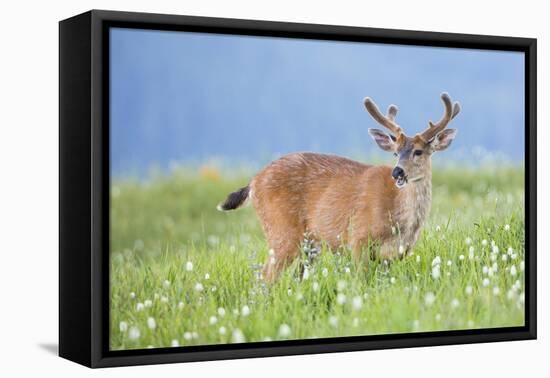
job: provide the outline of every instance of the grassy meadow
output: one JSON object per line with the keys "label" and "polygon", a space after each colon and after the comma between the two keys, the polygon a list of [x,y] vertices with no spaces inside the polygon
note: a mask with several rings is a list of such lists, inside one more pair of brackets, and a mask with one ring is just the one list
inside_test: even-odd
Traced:
{"label": "grassy meadow", "polygon": [[411,255],[392,263],[370,262],[367,268],[356,266],[346,248],[334,253],[324,250],[312,261],[306,244],[301,263],[305,265],[307,273],[302,277],[298,263],[288,269],[275,284],[267,287],[259,277],[259,272],[269,250],[252,207],[248,206],[233,212],[221,213],[214,208],[228,193],[247,184],[251,175],[224,177],[217,169],[204,167],[198,170],[180,169],[168,174],[155,174],[145,180],[113,179],[111,193],[111,290],[110,346],[112,350],[328,337],[513,326],[524,325],[524,169],[510,167],[464,168],[435,168],[433,175],[433,199],[431,215]]}

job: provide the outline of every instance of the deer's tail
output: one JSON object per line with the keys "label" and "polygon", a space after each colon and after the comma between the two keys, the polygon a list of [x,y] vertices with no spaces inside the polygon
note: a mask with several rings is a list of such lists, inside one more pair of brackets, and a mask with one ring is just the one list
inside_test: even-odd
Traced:
{"label": "deer's tail", "polygon": [[223,203],[218,204],[217,209],[220,211],[226,211],[233,210],[237,209],[243,205],[249,196],[250,192],[249,185],[234,192],[230,193]]}

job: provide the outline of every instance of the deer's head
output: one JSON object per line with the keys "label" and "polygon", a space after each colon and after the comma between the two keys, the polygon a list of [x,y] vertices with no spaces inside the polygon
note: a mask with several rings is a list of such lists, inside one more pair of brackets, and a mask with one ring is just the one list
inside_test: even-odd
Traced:
{"label": "deer's head", "polygon": [[389,105],[386,116],[382,114],[376,104],[368,96],[364,101],[364,105],[374,120],[389,130],[390,135],[378,129],[369,129],[369,133],[382,150],[394,153],[398,160],[392,172],[392,176],[398,188],[402,188],[410,182],[416,182],[422,180],[431,169],[431,155],[436,151],[441,151],[449,147],[457,132],[457,129],[445,129],[451,120],[460,112],[460,106],[458,102],[452,102],[450,96],[444,92],[441,96],[445,109],[442,117],[438,123],[429,122],[428,128],[422,132],[412,137],[407,136],[395,120],[398,108],[394,105]]}

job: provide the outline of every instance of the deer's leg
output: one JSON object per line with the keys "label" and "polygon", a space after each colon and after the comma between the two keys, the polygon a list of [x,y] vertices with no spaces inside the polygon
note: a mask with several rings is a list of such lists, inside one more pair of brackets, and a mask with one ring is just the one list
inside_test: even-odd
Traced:
{"label": "deer's leg", "polygon": [[402,256],[403,254],[399,255],[399,243],[397,242],[387,242],[383,244],[382,244],[380,248],[380,253],[379,255],[381,260],[388,260],[390,261]]}
{"label": "deer's leg", "polygon": [[352,254],[354,259],[357,264],[362,264],[367,265],[369,260],[392,260],[399,256],[399,249],[396,243],[389,241],[382,243],[371,241],[367,238],[354,241],[352,244]]}
{"label": "deer's leg", "polygon": [[268,256],[263,271],[263,277],[268,282],[272,282],[276,280],[283,269],[291,264],[300,255],[300,246],[301,234],[291,229],[279,234],[278,238],[269,237],[270,254]]}

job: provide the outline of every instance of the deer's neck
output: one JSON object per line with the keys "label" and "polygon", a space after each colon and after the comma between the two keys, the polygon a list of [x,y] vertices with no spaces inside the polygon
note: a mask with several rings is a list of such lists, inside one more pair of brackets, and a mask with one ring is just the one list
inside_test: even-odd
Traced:
{"label": "deer's neck", "polygon": [[402,244],[408,247],[412,247],[418,238],[423,225],[430,212],[432,195],[432,183],[431,170],[428,170],[422,178],[417,181],[408,184],[406,187],[399,191],[396,203],[397,205],[394,213],[395,221],[399,229]]}

